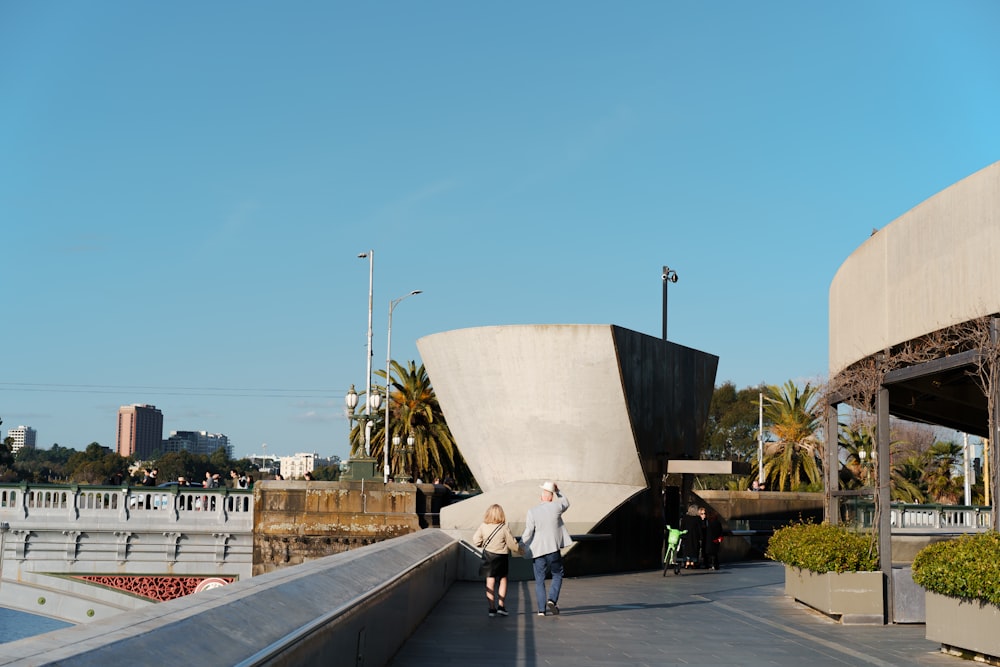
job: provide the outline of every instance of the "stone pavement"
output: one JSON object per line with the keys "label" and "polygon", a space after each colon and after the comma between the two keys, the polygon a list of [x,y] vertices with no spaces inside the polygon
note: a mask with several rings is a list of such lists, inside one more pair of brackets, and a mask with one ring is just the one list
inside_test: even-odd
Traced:
{"label": "stone pavement", "polygon": [[684,570],[680,575],[644,572],[565,579],[557,616],[537,617],[533,600],[533,582],[512,582],[506,599],[510,617],[488,617],[482,583],[457,582],[390,663],[394,667],[450,667],[532,666],[579,667],[601,666],[724,665],[817,667],[829,665],[918,665],[963,667],[969,663],[940,652],[938,644],[925,640],[923,625],[843,626],[783,595],[783,567],[773,562],[726,563],[720,571]]}

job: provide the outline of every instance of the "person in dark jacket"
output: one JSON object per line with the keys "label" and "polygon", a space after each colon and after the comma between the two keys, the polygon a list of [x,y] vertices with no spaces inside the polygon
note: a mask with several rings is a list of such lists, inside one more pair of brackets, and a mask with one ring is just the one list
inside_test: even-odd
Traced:
{"label": "person in dark jacket", "polygon": [[723,527],[719,515],[714,511],[708,511],[705,519],[704,526],[704,539],[703,550],[705,566],[715,570],[719,570],[719,555],[724,535]]}
{"label": "person in dark jacket", "polygon": [[682,539],[681,554],[686,569],[696,568],[699,561],[703,536],[703,528],[697,505],[690,504],[686,515],[681,518],[681,529],[687,531]]}

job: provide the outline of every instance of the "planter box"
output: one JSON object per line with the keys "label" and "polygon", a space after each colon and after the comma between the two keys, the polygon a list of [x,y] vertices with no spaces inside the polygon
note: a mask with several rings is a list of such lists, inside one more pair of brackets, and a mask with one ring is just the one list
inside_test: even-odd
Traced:
{"label": "planter box", "polygon": [[880,625],[885,623],[885,595],[884,576],[882,572],[818,573],[785,565],[785,594],[846,624],[873,624]]}
{"label": "planter box", "polygon": [[990,664],[996,664],[1000,656],[1000,635],[997,631],[1000,626],[1000,608],[992,604],[971,600],[949,597],[926,591],[926,639],[940,643],[946,652],[958,654],[964,657],[983,658]]}

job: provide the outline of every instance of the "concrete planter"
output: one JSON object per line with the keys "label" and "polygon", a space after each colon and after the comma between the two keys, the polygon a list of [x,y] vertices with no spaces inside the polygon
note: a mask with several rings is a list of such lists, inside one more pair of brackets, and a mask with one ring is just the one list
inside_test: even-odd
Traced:
{"label": "concrete planter", "polygon": [[1000,624],[1000,608],[993,604],[972,600],[950,597],[926,591],[926,638],[931,641],[940,642],[944,651],[970,658],[985,658],[989,664],[995,664],[1000,657],[1000,635],[996,632]]}
{"label": "concrete planter", "polygon": [[880,572],[818,573],[785,565],[785,594],[832,617],[838,618],[842,624],[885,624],[884,585],[884,575]]}

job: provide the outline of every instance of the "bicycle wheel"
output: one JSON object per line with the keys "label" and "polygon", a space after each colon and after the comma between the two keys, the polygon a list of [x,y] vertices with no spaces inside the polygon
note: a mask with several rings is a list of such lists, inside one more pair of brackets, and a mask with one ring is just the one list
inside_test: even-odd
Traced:
{"label": "bicycle wheel", "polygon": [[675,548],[671,546],[667,550],[666,554],[664,558],[663,576],[665,577],[668,571],[674,563],[675,559]]}

